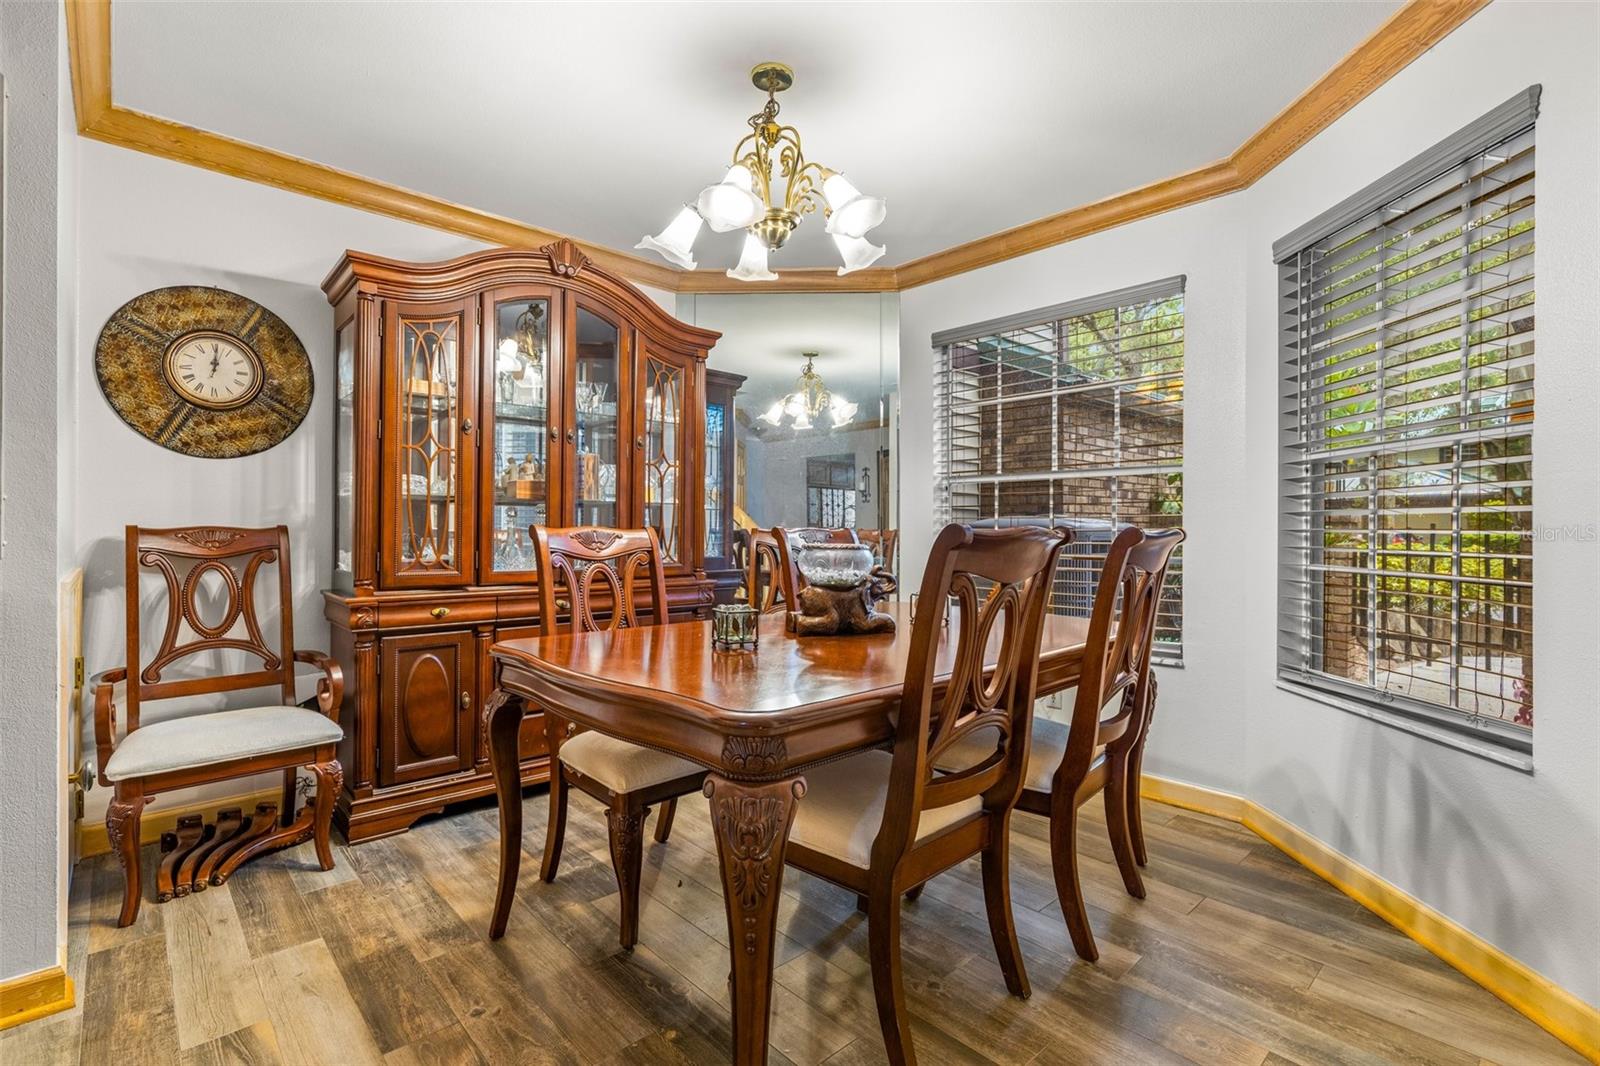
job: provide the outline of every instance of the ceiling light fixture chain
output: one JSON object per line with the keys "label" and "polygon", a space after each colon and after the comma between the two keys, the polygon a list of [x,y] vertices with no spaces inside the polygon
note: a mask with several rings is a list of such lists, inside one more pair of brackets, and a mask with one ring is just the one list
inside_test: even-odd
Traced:
{"label": "ceiling light fixture chain", "polygon": [[[739,265],[727,275],[745,281],[777,279],[767,263],[769,253],[782,248],[805,217],[820,208],[843,263],[838,272],[841,276],[869,265],[885,254],[885,247],[871,244],[864,235],[882,222],[887,212],[883,199],[865,196],[839,172],[806,160],[798,130],[777,120],[781,108],[775,95],[793,85],[793,70],[782,64],[768,61],[751,70],[751,83],[768,94],[764,107],[747,120],[752,131],[737,142],[729,168],[720,182],[703,189],[694,205],[685,205],[661,234],[644,237],[635,247],[654,251],[685,269],[696,269],[691,246],[705,223],[718,233],[744,228],[747,233]],[[774,199],[774,178],[785,181],[782,201]]]}

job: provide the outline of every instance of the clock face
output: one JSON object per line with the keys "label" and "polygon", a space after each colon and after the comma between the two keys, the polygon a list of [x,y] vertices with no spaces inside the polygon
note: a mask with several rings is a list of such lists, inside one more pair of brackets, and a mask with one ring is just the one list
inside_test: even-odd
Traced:
{"label": "clock face", "polygon": [[261,359],[247,344],[229,334],[213,331],[196,331],[179,337],[169,346],[164,363],[165,375],[170,386],[186,401],[207,409],[224,410],[240,406],[252,400],[262,388],[264,377]]}

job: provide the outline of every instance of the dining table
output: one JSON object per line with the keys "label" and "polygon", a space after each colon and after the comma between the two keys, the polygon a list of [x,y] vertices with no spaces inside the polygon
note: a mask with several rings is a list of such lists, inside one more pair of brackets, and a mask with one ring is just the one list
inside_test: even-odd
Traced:
{"label": "dining table", "polygon": [[[491,647],[497,688],[486,709],[501,828],[499,879],[492,933],[503,929],[516,888],[522,850],[522,803],[518,737],[525,708],[534,706],[562,721],[683,757],[709,769],[705,784],[719,860],[729,932],[732,1060],[740,1065],[766,1063],[778,905],[787,839],[809,768],[892,743],[912,639],[911,606],[899,600],[878,606],[897,620],[893,632],[869,635],[791,636],[781,610],[760,616],[757,645],[740,651],[716,648],[710,619],[502,641]],[[1074,686],[1080,677],[1088,620],[1048,614],[1043,627],[1038,675],[1040,697]],[[955,649],[946,618],[936,652],[935,689],[949,680]],[[999,638],[986,650],[985,665],[993,667]]]}

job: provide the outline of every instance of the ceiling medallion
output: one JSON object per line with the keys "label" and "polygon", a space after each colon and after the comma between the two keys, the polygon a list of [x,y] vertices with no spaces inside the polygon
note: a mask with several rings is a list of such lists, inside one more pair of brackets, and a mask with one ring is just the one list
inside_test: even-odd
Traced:
{"label": "ceiling medallion", "polygon": [[858,405],[829,391],[822,379],[814,370],[813,364],[818,352],[804,352],[805,364],[794,391],[774,402],[759,418],[771,425],[780,426],[787,417],[795,430],[812,429],[825,414],[832,428],[840,428],[849,424],[857,413]]}
{"label": "ceiling medallion", "polygon": [[[768,267],[768,254],[781,248],[806,215],[821,207],[830,233],[842,259],[840,277],[870,265],[885,253],[885,248],[869,242],[864,235],[883,221],[887,210],[881,198],[864,196],[842,174],[805,159],[796,128],[779,124],[776,94],[793,85],[793,71],[784,64],[766,61],[751,71],[752,84],[769,95],[764,108],[748,119],[752,131],[737,142],[732,163],[720,182],[703,189],[694,205],[685,205],[660,234],[644,237],[635,248],[655,251],[683,269],[694,270],[692,246],[704,223],[720,233],[744,228],[746,235],[739,264],[726,275],[743,281],[769,281],[778,278]],[[785,180],[781,201],[774,198],[777,177]]]}

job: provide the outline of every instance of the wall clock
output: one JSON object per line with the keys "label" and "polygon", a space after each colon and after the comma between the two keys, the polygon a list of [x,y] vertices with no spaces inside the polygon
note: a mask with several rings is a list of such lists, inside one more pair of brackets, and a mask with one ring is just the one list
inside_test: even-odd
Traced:
{"label": "wall clock", "polygon": [[179,286],[145,292],[120,307],[104,325],[96,345],[95,369],[102,392],[119,417],[139,434],[173,451],[205,458],[232,458],[272,448],[293,433],[308,412],[313,394],[313,375],[308,355],[295,333],[274,313],[242,295],[211,287]]}

